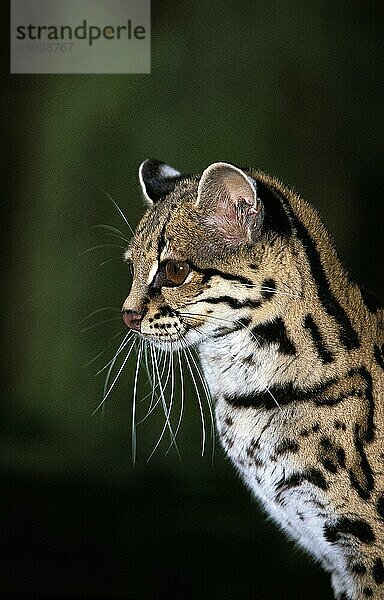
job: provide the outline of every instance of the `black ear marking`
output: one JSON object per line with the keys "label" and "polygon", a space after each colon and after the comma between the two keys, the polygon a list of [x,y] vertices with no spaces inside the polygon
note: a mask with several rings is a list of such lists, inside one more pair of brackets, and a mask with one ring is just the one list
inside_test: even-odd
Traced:
{"label": "black ear marking", "polygon": [[172,191],[178,182],[183,178],[183,174],[179,171],[161,161],[154,159],[147,159],[140,165],[139,172],[139,178],[144,196],[149,204],[152,205],[161,200]]}

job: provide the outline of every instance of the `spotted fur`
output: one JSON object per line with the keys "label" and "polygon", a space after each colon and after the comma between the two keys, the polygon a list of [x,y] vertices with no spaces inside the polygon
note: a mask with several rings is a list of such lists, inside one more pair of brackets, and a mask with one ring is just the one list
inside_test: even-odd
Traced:
{"label": "spotted fur", "polygon": [[[134,265],[134,279],[131,291],[122,308],[125,322],[153,344],[172,346],[195,345],[215,407],[217,430],[224,448],[246,484],[271,517],[292,538],[318,560],[331,575],[335,599],[384,598],[384,307],[350,281],[315,210],[294,192],[276,180],[258,171],[245,171],[225,163],[214,163],[201,174],[186,176],[158,161],[148,160],[140,168],[140,179],[149,208],[137,229],[126,255]],[[189,270],[183,283],[175,285],[164,276],[168,260]]]}

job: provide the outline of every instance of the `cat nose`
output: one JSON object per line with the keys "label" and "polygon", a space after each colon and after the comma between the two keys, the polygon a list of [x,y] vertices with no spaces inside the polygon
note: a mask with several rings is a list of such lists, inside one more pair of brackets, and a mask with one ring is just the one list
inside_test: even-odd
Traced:
{"label": "cat nose", "polygon": [[137,331],[141,332],[141,324],[143,317],[143,313],[132,310],[123,310],[122,313],[122,317],[125,324],[131,329]]}

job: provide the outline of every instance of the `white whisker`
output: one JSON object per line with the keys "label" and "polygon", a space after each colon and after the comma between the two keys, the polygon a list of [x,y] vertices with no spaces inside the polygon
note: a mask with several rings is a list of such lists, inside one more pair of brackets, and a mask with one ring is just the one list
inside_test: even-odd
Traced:
{"label": "white whisker", "polygon": [[105,236],[106,235],[107,235],[118,238],[124,241],[128,244],[130,243],[130,240],[125,237],[124,236],[122,232],[116,228],[109,225],[100,224],[93,227],[96,229],[102,229],[106,230]]}
{"label": "white whisker", "polygon": [[98,249],[107,247],[112,248],[117,248],[121,249],[125,251],[126,247],[121,245],[115,244],[99,244],[94,246],[93,246],[79,253],[78,256],[82,256],[93,251]]}
{"label": "white whisker", "polygon": [[136,461],[136,408],[137,387],[138,381],[138,377],[141,364],[141,360],[143,349],[143,340],[140,341],[139,349],[137,354],[136,367],[134,379],[133,393],[132,408],[132,461],[134,465]]}
{"label": "white whisker", "polygon": [[155,364],[157,375],[159,381],[160,395],[163,407],[163,409],[166,421],[156,444],[147,460],[148,463],[160,444],[165,432],[168,428],[171,439],[174,446],[179,457],[180,458],[179,452],[175,438],[170,420],[170,410],[172,406],[168,409],[168,406],[166,402],[165,393],[164,393],[167,386],[169,380],[170,364],[170,359],[168,354],[169,361],[168,372],[167,371],[166,381],[164,385],[161,382],[160,375],[156,362]]}
{"label": "white whisker", "polygon": [[118,257],[112,257],[101,262],[98,266],[100,267],[106,264],[115,260],[117,260],[121,261],[122,257],[120,256],[116,256]]}
{"label": "white whisker", "polygon": [[[110,366],[111,366],[111,370],[118,356],[122,351],[128,343],[129,341],[132,337],[132,332],[128,332],[125,336],[120,345],[116,351],[112,359],[111,359],[98,371],[97,371],[96,375],[98,375],[101,373]],[[108,378],[108,374],[107,377],[106,382]]]}
{"label": "white whisker", "polygon": [[[100,407],[104,405],[105,401],[111,392],[122,371],[126,364],[134,346],[136,340],[134,340],[120,368],[119,368],[118,372],[108,390],[107,391],[104,395],[101,401],[94,411],[93,410],[92,416],[98,411]],[[112,367],[114,363],[110,366]],[[108,375],[108,377],[110,373],[109,371]]]}
{"label": "white whisker", "polygon": [[112,342],[116,337],[124,335],[124,331],[119,331],[110,338],[109,338],[108,342],[109,342],[107,346],[93,358],[88,361],[83,365],[85,369],[86,368],[94,362],[101,356],[112,346]]}
{"label": "white whisker", "polygon": [[195,369],[202,385],[205,394],[210,415],[211,423],[211,429],[212,451],[212,463],[214,458],[215,442],[215,423],[213,410],[211,397],[206,382],[199,366],[193,355],[192,350],[188,347],[186,347],[185,350],[187,352],[195,367]]}
{"label": "white whisker", "polygon": [[107,323],[118,320],[121,321],[121,317],[119,316],[115,316],[117,317],[112,317],[108,319],[103,320],[97,323],[87,326],[80,331],[80,333],[85,333],[85,332],[95,328],[106,323]]}
{"label": "white whisker", "polygon": [[[218,317],[213,317],[212,315],[208,315],[193,313],[178,313],[180,317],[189,318],[196,318],[203,317],[207,319],[216,320],[227,322],[233,325],[238,323],[244,329],[248,332],[255,341],[259,349],[260,347],[260,341],[250,328],[249,326],[243,324],[240,320],[236,320],[232,321]],[[266,390],[273,400],[278,408],[282,410],[280,405],[275,397],[271,391],[270,392],[269,386],[266,386]],[[230,354],[231,358],[236,362],[240,362],[238,357]],[[190,326],[195,330],[201,334],[201,330],[197,327]],[[214,336],[205,334],[212,340],[215,340]]]}
{"label": "white whisker", "polygon": [[128,227],[131,233],[134,234],[134,232],[128,221],[126,217],[121,209],[109,193],[104,189],[100,186],[99,187],[99,188],[111,201]]}
{"label": "white whisker", "polygon": [[145,365],[148,381],[151,386],[152,389],[154,384],[150,371],[149,364],[148,350],[149,344],[145,344],[143,347],[144,353],[144,357]]}
{"label": "white whisker", "polygon": [[[154,385],[156,377],[155,368],[155,362],[157,362],[157,358],[154,355],[155,348],[151,344],[149,347],[151,352],[151,356],[153,376],[152,390],[140,401],[140,403],[144,402],[150,395],[151,397],[150,404],[144,417],[136,424],[139,425],[145,421],[156,408],[161,400],[160,395],[154,403],[155,393],[156,389],[159,388],[159,382],[161,379]],[[160,378],[163,377],[161,373]],[[165,359],[164,361],[165,365]]]}
{"label": "white whisker", "polygon": [[82,318],[79,322],[80,324],[87,320],[93,316],[101,312],[108,311],[118,312],[120,314],[121,311],[115,307],[107,306],[108,307],[103,307],[95,310],[90,313],[86,316]]}
{"label": "white whisker", "polygon": [[[179,417],[175,431],[175,438],[176,438],[180,428],[183,416],[184,410],[184,380],[180,350],[177,350],[179,372],[180,378],[180,385],[181,391],[180,389],[181,399],[181,405]],[[165,455],[167,455],[172,447],[173,444],[171,443],[166,452]]]}
{"label": "white whisker", "polygon": [[197,383],[192,370],[187,353],[184,354],[189,370],[196,392],[198,400],[199,407],[201,419],[202,431],[202,449],[201,454],[203,457],[205,450],[206,437],[205,424],[204,415],[202,403]]}

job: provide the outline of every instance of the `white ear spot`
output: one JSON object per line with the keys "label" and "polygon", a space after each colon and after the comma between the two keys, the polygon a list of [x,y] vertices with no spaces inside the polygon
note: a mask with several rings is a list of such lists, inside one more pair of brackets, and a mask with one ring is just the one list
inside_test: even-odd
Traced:
{"label": "white ear spot", "polygon": [[154,159],[147,159],[139,166],[139,179],[143,195],[149,206],[151,206],[172,191],[176,184],[182,174],[181,172],[166,164]]}
{"label": "white ear spot", "polygon": [[160,166],[159,171],[160,176],[164,178],[171,178],[180,176],[182,173],[174,168],[169,166],[169,165],[164,164]]}

